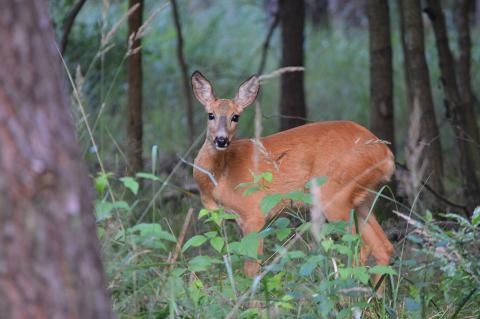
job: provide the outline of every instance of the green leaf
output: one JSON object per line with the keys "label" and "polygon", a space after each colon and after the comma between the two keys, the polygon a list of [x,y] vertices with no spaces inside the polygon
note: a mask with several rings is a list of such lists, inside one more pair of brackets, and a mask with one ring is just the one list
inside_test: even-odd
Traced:
{"label": "green leaf", "polygon": [[291,233],[291,229],[287,228],[285,228],[277,231],[275,235],[278,240],[281,241],[285,240],[290,234]]}
{"label": "green leaf", "polygon": [[248,196],[260,190],[260,187],[258,186],[252,186],[254,187],[250,187],[243,192],[243,196]]}
{"label": "green leaf", "polygon": [[480,222],[480,206],[476,207],[473,213],[472,218],[472,225],[476,227]]}
{"label": "green leaf", "polygon": [[108,185],[108,178],[114,175],[111,173],[99,173],[97,177],[95,179],[95,186],[96,190],[99,195],[103,195],[105,190]]}
{"label": "green leaf", "polygon": [[303,192],[304,191],[296,191],[288,193],[287,193],[283,195],[283,198],[291,199],[292,200],[301,202],[307,204],[312,204],[311,194]]}
{"label": "green leaf", "polygon": [[146,179],[155,181],[159,181],[160,179],[160,178],[150,173],[140,172],[136,174],[136,177]]}
{"label": "green leaf", "polygon": [[312,185],[312,182],[315,182],[317,186],[320,186],[326,183],[328,179],[326,176],[323,176],[319,177],[315,177],[313,178],[305,184],[305,188],[310,189]]}
{"label": "green leaf", "polygon": [[200,219],[205,216],[207,216],[211,213],[210,212],[209,210],[204,208],[205,209],[201,209],[198,215],[198,219]]}
{"label": "green leaf", "polygon": [[222,237],[214,237],[210,239],[210,243],[213,248],[219,253],[221,253],[222,249],[224,245],[224,241]]}
{"label": "green leaf", "polygon": [[212,238],[218,235],[217,231],[211,231],[206,233],[203,235],[210,239],[211,238]]}
{"label": "green leaf", "polygon": [[111,212],[113,208],[113,204],[111,202],[105,201],[97,201],[99,200],[95,201],[95,209],[96,221],[98,222],[111,218],[112,216]]}
{"label": "green leaf", "polygon": [[235,185],[235,189],[246,187],[250,186],[254,183],[248,182],[241,182],[243,183],[239,183],[236,187]]}
{"label": "green leaf", "polygon": [[384,274],[395,275],[397,274],[395,270],[390,266],[386,265],[377,265],[371,268],[370,267],[369,273],[374,274],[378,274],[382,275]]}
{"label": "green leaf", "polygon": [[208,256],[196,256],[188,262],[188,266],[190,270],[190,271],[197,272],[209,270],[211,269],[212,264],[216,263],[216,260]]}
{"label": "green leaf", "polygon": [[127,188],[132,191],[133,194],[137,195],[139,187],[138,181],[137,183],[134,178],[130,177],[126,176],[128,177],[124,177],[120,178],[120,180],[124,185]]}
{"label": "green leaf", "polygon": [[301,251],[297,250],[295,251],[289,251],[288,253],[288,257],[292,259],[298,259],[303,258],[305,257],[305,253]]}
{"label": "green leaf", "polygon": [[326,239],[321,242],[322,247],[324,248],[325,252],[328,252],[332,247],[334,243],[332,239]]}
{"label": "green leaf", "polygon": [[192,246],[194,247],[198,247],[205,243],[207,241],[207,237],[206,237],[203,235],[196,235],[189,239],[184,245],[182,249],[182,252],[185,252],[188,248]]}
{"label": "green leaf", "polygon": [[259,246],[259,235],[255,231],[244,236],[240,242],[240,244],[241,248],[244,253],[244,255],[255,259],[259,256],[257,250]]}
{"label": "green leaf", "polygon": [[160,224],[152,223],[141,223],[143,224],[138,224],[128,230],[128,232],[132,233],[139,232],[141,237],[151,237],[157,239],[162,239],[167,240],[172,242],[176,242],[176,238],[170,233],[163,230],[162,229]]}
{"label": "green leaf", "polygon": [[254,184],[258,184],[262,179],[269,183],[271,183],[273,179],[273,176],[271,172],[264,172],[254,177]]}
{"label": "green leaf", "polygon": [[359,235],[355,234],[347,233],[342,236],[342,241],[347,242],[354,242],[360,239]]}
{"label": "green leaf", "polygon": [[[164,249],[166,248],[163,242],[165,240],[173,242],[176,242],[176,238],[172,234],[161,229],[160,224],[153,224],[146,223],[142,224],[139,224],[127,229],[126,234],[127,232],[128,237],[136,243],[143,246],[154,249]],[[115,240],[119,240],[126,241],[125,232],[119,231],[115,237]]]}
{"label": "green leaf", "polygon": [[129,205],[125,202],[123,201],[119,201],[112,203],[108,201],[97,201],[99,200],[95,201],[95,211],[97,223],[98,222],[108,219],[112,217],[112,211],[115,209],[126,210],[126,211],[130,210],[130,209]]}
{"label": "green leaf", "polygon": [[312,256],[310,256],[304,264],[300,267],[299,274],[302,276],[309,276],[317,266],[319,262],[323,261],[322,260],[322,256],[316,255]]}
{"label": "green leaf", "polygon": [[262,200],[260,204],[260,208],[262,212],[266,215],[267,214],[276,206],[280,203],[282,199],[282,195],[280,194],[272,194],[270,195],[266,195]]}
{"label": "green leaf", "polygon": [[276,219],[273,225],[280,229],[283,229],[289,226],[290,222],[289,218],[281,217]]}
{"label": "green leaf", "polygon": [[345,255],[350,256],[352,255],[352,249],[350,247],[343,245],[339,244],[335,244],[332,246],[332,250],[333,249],[340,253]]}

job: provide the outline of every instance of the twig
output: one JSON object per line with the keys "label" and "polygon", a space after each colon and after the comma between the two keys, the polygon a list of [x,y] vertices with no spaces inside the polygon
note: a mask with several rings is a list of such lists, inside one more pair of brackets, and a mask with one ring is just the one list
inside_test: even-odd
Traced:
{"label": "twig", "polygon": [[[422,186],[438,199],[443,202],[451,206],[456,208],[461,209],[468,215],[469,213],[468,208],[464,205],[458,204],[451,201],[443,196],[437,192],[426,183],[426,181],[422,180],[421,182]],[[396,166],[401,168],[408,172],[410,171],[406,165],[402,164],[403,163],[395,162]]]}
{"label": "twig", "polygon": [[259,65],[258,74],[262,74],[265,67],[266,61],[271,39],[275,30],[279,23],[280,19],[280,16],[278,8],[275,14],[274,19],[272,22],[268,31],[262,47],[263,47],[262,52],[261,61]]}
{"label": "twig", "polygon": [[184,163],[208,175],[215,187],[219,186],[218,185],[218,183],[213,175],[214,174],[204,168],[197,165],[193,163],[187,161],[177,154],[177,157]]}
{"label": "twig", "polygon": [[273,78],[279,77],[281,75],[285,73],[292,72],[302,72],[306,69],[304,67],[292,66],[286,66],[288,67],[283,67],[276,70],[268,74],[266,74],[259,76],[258,81],[259,79],[260,83],[264,82]]}
{"label": "twig", "polygon": [[170,259],[169,261],[170,265],[170,270],[172,269],[179,255],[184,242],[185,238],[193,213],[193,208],[189,208],[181,231],[179,237],[178,237],[176,246],[175,251],[173,255]]}
{"label": "twig", "polygon": [[77,0],[67,15],[64,20],[63,27],[63,32],[60,44],[60,51],[63,56],[65,53],[68,42],[69,35],[72,27],[76,18],[84,4],[85,4],[86,0]]}

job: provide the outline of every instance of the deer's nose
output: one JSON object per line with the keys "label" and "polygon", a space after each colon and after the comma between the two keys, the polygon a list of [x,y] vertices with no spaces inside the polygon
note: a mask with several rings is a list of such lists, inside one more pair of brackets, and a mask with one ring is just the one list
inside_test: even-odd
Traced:
{"label": "deer's nose", "polygon": [[229,142],[229,139],[227,137],[221,136],[217,136],[214,140],[215,145],[220,148],[224,148],[228,146]]}

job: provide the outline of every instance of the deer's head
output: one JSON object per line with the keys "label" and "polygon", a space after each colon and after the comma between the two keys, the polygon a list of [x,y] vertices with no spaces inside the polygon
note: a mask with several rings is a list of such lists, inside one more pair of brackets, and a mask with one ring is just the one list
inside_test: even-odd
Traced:
{"label": "deer's head", "polygon": [[257,76],[252,76],[241,84],[234,99],[220,99],[215,96],[212,86],[208,80],[199,72],[195,71],[192,75],[191,80],[193,91],[199,102],[203,104],[208,114],[208,119],[207,140],[212,143],[217,150],[225,150],[234,139],[240,115],[247,106],[254,102],[259,90],[259,81]]}

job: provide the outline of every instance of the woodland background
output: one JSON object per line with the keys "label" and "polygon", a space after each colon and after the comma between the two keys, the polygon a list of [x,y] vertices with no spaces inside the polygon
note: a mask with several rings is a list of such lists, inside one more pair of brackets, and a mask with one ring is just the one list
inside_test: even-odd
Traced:
{"label": "woodland background", "polygon": [[[181,0],[159,1],[137,0],[21,0],[0,3],[0,38],[4,44],[0,50],[0,137],[1,156],[0,207],[0,312],[10,317],[109,318],[115,313],[120,318],[220,318],[291,318],[477,318],[480,281],[479,246],[480,204],[479,63],[480,2],[472,0],[447,1],[239,0]],[[265,135],[309,122],[339,119],[352,120],[370,128],[379,138],[391,142],[398,168],[395,180],[379,196],[374,206],[395,246],[395,261],[388,267],[354,266],[360,239],[347,231],[353,224],[325,223],[319,243],[306,231],[311,224],[305,211],[289,211],[290,218],[275,219],[261,234],[268,243],[262,275],[254,281],[241,273],[243,259],[257,257],[253,238],[241,239],[229,213],[203,211],[189,165],[202,142],[207,115],[192,96],[188,77],[197,68],[211,80],[219,97],[232,97],[241,82],[253,73],[275,75],[263,83],[257,106],[250,106],[240,120],[239,139]],[[376,298],[369,276],[374,273],[382,273],[387,287],[384,298]],[[304,72],[275,72],[279,67],[304,66]],[[252,177],[252,186],[268,177]]]}

